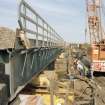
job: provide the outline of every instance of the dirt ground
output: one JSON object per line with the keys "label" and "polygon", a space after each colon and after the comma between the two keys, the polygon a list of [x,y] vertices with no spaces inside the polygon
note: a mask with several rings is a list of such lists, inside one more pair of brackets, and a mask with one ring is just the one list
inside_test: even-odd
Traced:
{"label": "dirt ground", "polygon": [[[74,88],[75,96],[74,94],[75,100],[75,105],[105,105],[105,73],[94,73],[94,77],[93,79],[89,79],[85,77],[81,77],[76,69],[73,69],[73,70],[69,68],[69,69],[72,74],[73,71],[73,75],[78,77],[78,79],[75,79],[74,82]],[[74,68],[73,61],[74,60],[72,56],[71,55],[69,58],[70,62],[69,60],[70,63]],[[69,66],[71,67],[73,67],[71,66]]]}

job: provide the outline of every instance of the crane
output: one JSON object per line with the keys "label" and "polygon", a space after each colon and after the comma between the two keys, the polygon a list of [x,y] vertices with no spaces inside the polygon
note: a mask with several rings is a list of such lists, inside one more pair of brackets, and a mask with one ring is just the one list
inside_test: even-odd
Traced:
{"label": "crane", "polygon": [[87,16],[88,30],[91,47],[90,53],[90,57],[92,62],[92,70],[97,71],[105,72],[105,38],[104,23],[103,25],[104,21],[104,17],[102,16],[105,16],[104,5],[103,1],[101,0],[86,0],[86,6]]}
{"label": "crane", "polygon": [[87,9],[88,21],[88,26],[90,37],[90,43],[93,44],[93,43],[95,44],[98,43],[96,44],[101,43],[103,43],[101,42],[105,39],[104,35],[105,35],[103,26],[102,25],[102,0],[86,0]]}

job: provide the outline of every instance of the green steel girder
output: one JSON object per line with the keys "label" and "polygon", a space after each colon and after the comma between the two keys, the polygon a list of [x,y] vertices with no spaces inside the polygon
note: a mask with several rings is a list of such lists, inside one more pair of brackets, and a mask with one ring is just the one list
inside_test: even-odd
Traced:
{"label": "green steel girder", "polygon": [[9,59],[8,50],[0,50],[0,63],[4,63],[9,62]]}
{"label": "green steel girder", "polygon": [[[24,50],[18,50],[12,51],[14,50],[9,50],[6,54],[5,58],[3,54],[0,55],[0,57],[3,59],[7,59],[5,60],[0,60],[4,62],[5,62],[6,66],[6,71],[10,78],[10,88],[9,93],[10,91],[10,97],[11,95],[13,99],[15,95],[29,82],[32,78],[33,77],[42,71],[52,62],[56,59],[57,56],[61,53],[62,49],[60,48],[32,48],[34,49]],[[8,64],[7,62],[8,60]]]}

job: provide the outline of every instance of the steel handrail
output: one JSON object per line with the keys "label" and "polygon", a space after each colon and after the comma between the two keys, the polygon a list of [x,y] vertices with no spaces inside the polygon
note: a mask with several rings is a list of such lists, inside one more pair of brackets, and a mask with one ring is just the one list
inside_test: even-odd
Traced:
{"label": "steel handrail", "polygon": [[[44,46],[50,47],[55,46],[59,47],[57,46],[62,46],[64,45],[64,41],[62,37],[56,33],[56,31],[42,18],[30,5],[23,0],[21,0],[19,7],[19,20],[21,23],[22,30],[29,34],[31,34],[35,35],[35,36],[34,40],[36,40],[36,46],[40,46],[39,43],[39,37],[41,38],[42,44],[41,46],[45,47]],[[28,28],[27,23],[34,25],[36,27],[36,31]],[[32,15],[31,17],[27,12],[28,10]],[[32,17],[33,16],[35,17],[35,19],[32,18]],[[40,19],[41,25],[39,22]],[[47,43],[47,45],[44,44]],[[40,29],[41,31],[38,30]]]}

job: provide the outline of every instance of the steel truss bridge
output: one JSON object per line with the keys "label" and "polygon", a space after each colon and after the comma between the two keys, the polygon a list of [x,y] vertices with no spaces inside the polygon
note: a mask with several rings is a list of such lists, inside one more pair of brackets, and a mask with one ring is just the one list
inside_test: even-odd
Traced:
{"label": "steel truss bridge", "polygon": [[[33,77],[42,71],[52,62],[56,59],[56,58],[61,52],[64,47],[65,42],[64,42],[63,38],[58,35],[54,29],[34,10],[30,5],[23,0],[21,0],[20,4],[19,5],[18,13],[19,17],[18,18],[19,28],[16,29],[16,32],[11,32],[9,33],[7,34],[7,32],[3,31],[2,35],[0,34],[0,79],[0,94],[2,91],[2,95],[0,97],[0,104],[6,105],[7,100],[13,100],[20,91],[22,89],[23,89],[32,78]],[[8,40],[9,41],[4,41],[5,39]],[[10,36],[8,35],[8,34],[10,34]],[[5,38],[4,36],[5,36],[7,37]]]}

